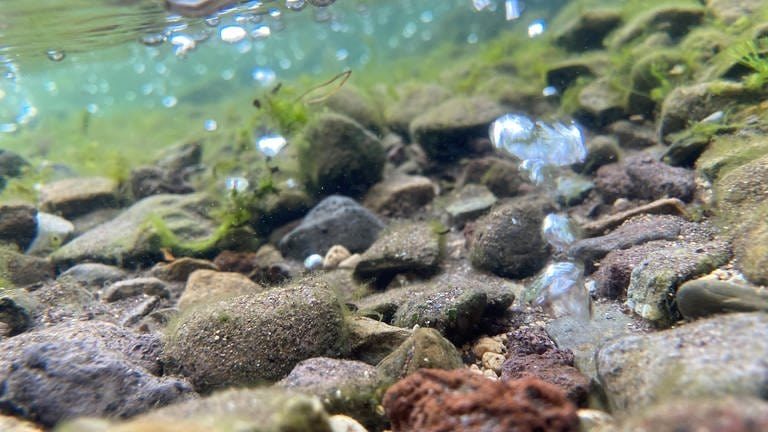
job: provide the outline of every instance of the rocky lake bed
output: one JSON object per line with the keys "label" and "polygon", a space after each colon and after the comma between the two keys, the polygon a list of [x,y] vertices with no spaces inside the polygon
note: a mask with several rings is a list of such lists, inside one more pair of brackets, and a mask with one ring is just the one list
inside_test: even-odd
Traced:
{"label": "rocky lake bed", "polygon": [[[657,5],[642,11],[566,6],[555,19],[565,23],[543,42],[557,53],[535,61],[553,95],[521,85],[522,65],[503,38],[472,64],[456,66],[437,79],[405,83],[390,91],[345,84],[308,109],[298,98],[284,105],[277,88],[262,100],[254,121],[280,126],[291,145],[271,153],[238,144],[191,140],[160,150],[152,163],[131,167],[128,177],[71,175],[41,184],[34,200],[6,199],[0,206],[0,429],[4,431],[440,431],[768,431],[768,101],[768,9],[758,1],[709,1]],[[11,150],[1,150],[0,172],[7,188],[26,180],[33,162]],[[249,175],[228,178],[226,192],[212,187],[220,170],[232,166],[254,167]],[[512,127],[526,128],[528,118],[534,138],[514,142]],[[573,142],[583,145],[583,155],[572,161],[575,150],[562,147]]]}

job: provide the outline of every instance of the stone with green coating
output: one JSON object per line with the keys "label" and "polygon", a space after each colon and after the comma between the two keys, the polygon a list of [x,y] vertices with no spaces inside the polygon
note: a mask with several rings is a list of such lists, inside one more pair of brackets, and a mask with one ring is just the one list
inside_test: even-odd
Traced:
{"label": "stone with green coating", "polygon": [[166,334],[164,355],[169,371],[187,376],[198,391],[205,392],[230,386],[247,386],[280,380],[301,360],[321,356],[336,358],[348,354],[347,330],[342,306],[328,285],[318,280],[307,278],[282,288],[215,301],[207,305],[199,305],[181,314],[177,321],[170,324]]}
{"label": "stone with green coating", "polygon": [[458,369],[464,366],[460,353],[452,343],[441,336],[439,332],[430,328],[419,328],[394,351],[376,366],[383,381],[392,383],[409,375],[421,368],[442,369]]}

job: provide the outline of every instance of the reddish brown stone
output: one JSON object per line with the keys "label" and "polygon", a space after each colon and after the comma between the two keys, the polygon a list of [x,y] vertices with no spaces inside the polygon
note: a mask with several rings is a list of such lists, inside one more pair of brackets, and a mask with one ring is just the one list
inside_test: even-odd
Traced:
{"label": "reddish brown stone", "polygon": [[241,273],[247,276],[255,282],[265,285],[272,285],[279,284],[290,278],[290,270],[285,263],[283,258],[279,251],[271,246],[267,245],[262,247],[256,252],[245,252],[223,251],[214,259],[214,263],[223,271]]}
{"label": "reddish brown stone", "polygon": [[508,381],[531,377],[537,378],[545,382],[556,386],[564,390],[570,400],[579,406],[586,406],[589,390],[589,379],[573,366],[564,363],[555,357],[546,355],[531,354],[522,356],[513,356],[507,359],[502,366],[501,380]]}
{"label": "reddish brown stone", "polygon": [[579,423],[575,407],[560,389],[534,378],[505,382],[492,380],[466,369],[450,370],[422,369],[390,387],[383,398],[383,405],[391,422],[393,432],[412,431],[428,432],[449,431],[479,432],[528,431],[577,431]]}

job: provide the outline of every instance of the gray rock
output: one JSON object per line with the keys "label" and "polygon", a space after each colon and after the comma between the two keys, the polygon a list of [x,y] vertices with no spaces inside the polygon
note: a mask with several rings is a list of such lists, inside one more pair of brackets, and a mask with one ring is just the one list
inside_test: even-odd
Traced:
{"label": "gray rock", "polygon": [[471,98],[463,97],[455,97],[429,109],[416,117],[410,124],[410,134],[413,140],[421,145],[430,160],[441,162],[452,161],[473,152],[471,142],[477,138],[487,139],[489,126],[493,121],[504,113],[503,108],[491,100],[485,97],[476,96]]}
{"label": "gray rock", "polygon": [[7,203],[0,206],[0,241],[12,243],[18,246],[20,251],[24,251],[32,243],[37,231],[36,208],[30,204],[22,203]]}
{"label": "gray rock", "polygon": [[323,104],[333,111],[349,117],[361,125],[368,130],[378,135],[382,132],[383,116],[375,102],[358,88],[347,83],[325,100]]}
{"label": "gray rock", "polygon": [[708,273],[729,261],[732,256],[728,242],[716,239],[706,243],[690,242],[679,244],[669,244],[644,260],[632,270],[627,291],[627,304],[631,310],[658,326],[669,326],[681,317],[674,301],[677,287],[685,281]]}
{"label": "gray rock", "polygon": [[597,378],[595,355],[599,348],[606,342],[624,336],[644,334],[651,330],[649,325],[637,317],[626,313],[619,303],[611,301],[595,301],[593,305],[592,319],[585,321],[566,316],[547,322],[545,327],[547,333],[558,347],[563,350],[570,350],[574,356],[574,365],[584,374],[593,380]]}
{"label": "gray rock", "polygon": [[679,217],[668,215],[640,215],[632,218],[608,234],[602,236],[578,240],[569,247],[568,252],[569,256],[585,261],[597,260],[614,250],[624,249],[654,240],[675,240],[681,232],[683,224],[690,223]]}
{"label": "gray rock", "polygon": [[657,49],[649,51],[633,62],[629,75],[629,88],[626,93],[626,105],[628,113],[632,115],[641,115],[646,118],[653,118],[658,103],[665,94],[654,94],[654,90],[658,92],[661,88],[670,89],[677,83],[689,78],[685,73],[677,76],[667,73],[677,65],[686,64],[682,51]]}
{"label": "gray rock", "polygon": [[521,189],[525,187],[527,179],[520,171],[518,165],[520,164],[509,160],[493,157],[486,157],[478,159],[472,159],[468,161],[460,177],[457,182],[456,189],[459,189],[469,184],[479,184],[485,186],[497,197],[502,198],[515,196],[523,192]]}
{"label": "gray rock", "polygon": [[179,254],[201,253],[207,247],[213,247],[212,239],[218,225],[207,216],[211,208],[212,202],[202,195],[155,195],[139,201],[112,220],[97,226],[66,244],[51,255],[53,261],[63,267],[85,261],[92,261],[110,264],[134,265],[160,260],[160,247],[169,247]]}
{"label": "gray rock", "polygon": [[385,161],[384,149],[379,139],[348,117],[338,114],[327,113],[319,116],[307,125],[304,132],[304,138],[308,145],[299,149],[299,162],[305,178],[307,189],[320,196],[339,194],[357,197],[366,192],[368,188],[381,179]]}
{"label": "gray rock", "polygon": [[10,336],[14,336],[30,329],[34,324],[34,316],[37,307],[37,303],[31,295],[26,290],[20,289],[15,289],[11,290],[0,290],[0,323],[3,327],[0,332],[0,337]]}
{"label": "gray rock", "polygon": [[414,330],[412,335],[402,343],[399,347],[380,362],[377,366],[378,371],[383,382],[388,383],[393,383],[413,373],[422,368],[439,369],[458,369],[464,366],[460,353],[452,343],[441,336],[439,332],[430,328],[419,328]]}
{"label": "gray rock", "polygon": [[385,417],[377,413],[377,407],[382,389],[378,371],[375,367],[368,364],[356,361],[317,357],[302,361],[296,365],[289,375],[277,382],[274,386],[318,397],[322,401],[326,411],[331,414],[345,414],[358,420],[371,430],[383,429],[387,423]]}
{"label": "gray rock", "polygon": [[768,292],[763,288],[746,284],[719,280],[712,277],[706,277],[688,281],[681,285],[677,291],[676,297],[677,307],[685,319],[694,319],[722,313],[768,311]]}
{"label": "gray rock", "polygon": [[366,195],[364,202],[366,207],[383,216],[403,218],[411,216],[424,207],[432,202],[436,195],[437,186],[428,178],[421,176],[395,175],[373,186]]}
{"label": "gray rock", "polygon": [[55,181],[45,185],[39,192],[41,209],[47,212],[59,214],[67,218],[85,214],[94,210],[119,206],[120,200],[117,181],[101,177],[84,177],[82,178],[72,178]]}
{"label": "gray rock", "polygon": [[304,218],[301,223],[282,238],[279,243],[280,251],[287,257],[301,260],[314,253],[324,255],[331,246],[338,244],[344,246],[352,253],[361,252],[368,248],[376,239],[384,224],[372,213],[350,198],[337,195],[326,198],[316,205]]}
{"label": "gray rock", "polygon": [[610,203],[619,198],[653,200],[667,197],[674,198],[687,202],[692,200],[696,187],[693,171],[678,167],[673,167],[658,161],[647,155],[641,154],[627,158],[622,164],[611,164],[600,167],[597,171],[595,179],[596,190],[601,194],[606,202]]}
{"label": "gray rock", "polygon": [[526,197],[498,205],[487,215],[477,220],[470,250],[470,261],[475,268],[493,273],[500,276],[512,278],[521,278],[533,275],[544,265],[548,256],[548,248],[540,233],[541,223],[544,217],[544,212],[554,207],[550,203],[542,199]]}
{"label": "gray rock", "polygon": [[768,364],[764,361],[768,353],[768,340],[764,337],[768,329],[768,315],[761,313],[740,313],[717,316],[644,336],[630,336],[606,343],[599,351],[596,356],[598,377],[603,385],[611,410],[616,413],[638,412],[658,402],[701,397],[716,397],[728,395],[762,397],[765,393]]}
{"label": "gray rock", "polygon": [[329,422],[328,414],[324,411],[322,403],[315,397],[275,388],[257,388],[255,389],[231,389],[219,392],[204,398],[187,401],[158,409],[119,424],[97,419],[83,419],[72,422],[60,428],[61,432],[107,432],[117,430],[128,432],[164,431],[215,432],[235,432],[245,430],[263,432],[332,432]]}
{"label": "gray rock", "polygon": [[663,5],[638,15],[615,32],[610,38],[608,45],[611,48],[617,49],[645,35],[661,32],[668,34],[670,38],[677,39],[683,36],[693,27],[697,26],[702,20],[707,12],[703,6],[675,5]]}
{"label": "gray rock", "polygon": [[740,19],[751,16],[759,11],[763,4],[760,0],[744,0],[736,2],[728,0],[707,0],[705,3],[709,12],[717,19],[725,25],[729,27],[735,24]]}
{"label": "gray rock", "polygon": [[[0,177],[18,177],[22,175],[24,168],[29,166],[29,162],[19,155],[11,151],[4,149],[0,149]],[[6,180],[2,179],[2,185],[4,186]]]}
{"label": "gray rock", "polygon": [[608,125],[608,131],[614,135],[618,140],[618,144],[621,148],[628,149],[641,149],[651,147],[658,144],[658,134],[653,125],[648,122],[640,123],[631,122],[626,120],[621,120]]}
{"label": "gray rock", "polygon": [[193,187],[185,181],[181,173],[177,171],[171,171],[164,168],[153,166],[144,166],[131,169],[129,182],[131,186],[131,190],[134,200],[140,200],[150,196],[164,194],[189,194],[195,191]]}
{"label": "gray rock", "polygon": [[356,303],[361,312],[391,323],[397,327],[411,328],[415,325],[434,328],[450,340],[458,343],[463,342],[479,333],[492,320],[502,315],[514,300],[515,285],[505,280],[471,271],[455,271],[442,274],[425,282],[412,283],[400,288],[391,288],[384,292],[365,297]]}
{"label": "gray rock", "polygon": [[365,317],[353,317],[348,320],[349,337],[351,350],[351,357],[371,365],[375,365],[397,348],[402,343],[410,336],[411,331],[403,328],[392,326],[380,321]]}
{"label": "gray rock", "polygon": [[127,278],[127,273],[123,270],[117,267],[99,263],[83,263],[73,266],[58,276],[57,281],[64,282],[71,281],[96,290],[103,288],[104,286]]}
{"label": "gray rock", "polygon": [[16,414],[50,428],[63,420],[81,416],[127,417],[183,399],[191,393],[191,387],[183,381],[155,376],[161,369],[158,359],[160,352],[160,342],[155,336],[137,335],[106,322],[73,322],[19,335],[0,342],[0,386],[3,390],[0,396],[0,410]]}
{"label": "gray rock", "polygon": [[603,48],[603,39],[613,30],[618,26],[621,21],[621,15],[617,10],[611,9],[597,9],[593,10],[587,10],[576,17],[559,29],[554,36],[556,44],[572,52],[580,52]]}
{"label": "gray rock", "polygon": [[434,224],[415,222],[417,223],[403,223],[389,228],[382,232],[379,239],[375,242],[362,254],[359,262],[354,269],[354,276],[361,281],[369,282],[378,287],[385,288],[397,274],[413,274],[426,277],[435,274],[439,269],[439,265],[443,257],[445,238]]}
{"label": "gray rock", "polygon": [[488,188],[482,185],[472,184],[467,184],[449,197],[445,209],[452,226],[459,228],[463,228],[466,223],[474,220],[488,212],[498,201],[496,197]]}
{"label": "gray rock", "polygon": [[203,150],[201,141],[192,141],[167,149],[161,157],[154,163],[159,167],[172,172],[181,172],[184,168],[193,167],[201,163]]}
{"label": "gray rock", "polygon": [[573,165],[573,169],[577,172],[584,175],[593,175],[601,166],[616,162],[620,159],[621,152],[618,146],[618,142],[615,137],[607,135],[599,135],[586,141],[587,153],[584,162]]}
{"label": "gray rock", "polygon": [[188,376],[199,391],[205,392],[232,385],[245,386],[282,379],[300,360],[321,356],[338,357],[348,354],[349,349],[343,312],[337,298],[326,285],[311,279],[305,279],[287,287],[215,301],[210,305],[194,308],[182,314],[167,334],[164,357],[169,370]]}
{"label": "gray rock", "polygon": [[570,172],[565,172],[557,178],[554,193],[555,200],[561,205],[567,208],[582,203],[587,197],[594,187],[594,183],[587,178]]}
{"label": "gray rock", "polygon": [[112,302],[124,299],[129,297],[138,296],[143,294],[165,298],[170,298],[170,293],[167,286],[162,280],[152,277],[137,278],[122,280],[114,283],[106,289],[102,297],[107,302]]}

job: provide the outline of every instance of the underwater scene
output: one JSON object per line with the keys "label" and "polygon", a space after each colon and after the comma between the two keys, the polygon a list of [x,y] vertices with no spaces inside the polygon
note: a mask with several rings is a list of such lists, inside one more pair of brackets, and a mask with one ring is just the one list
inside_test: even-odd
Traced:
{"label": "underwater scene", "polygon": [[633,431],[768,431],[768,3],[760,0],[153,0],[1,0],[0,5],[0,431],[120,432]]}

